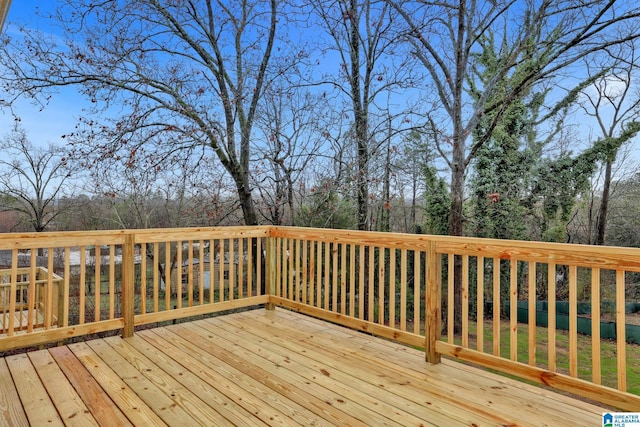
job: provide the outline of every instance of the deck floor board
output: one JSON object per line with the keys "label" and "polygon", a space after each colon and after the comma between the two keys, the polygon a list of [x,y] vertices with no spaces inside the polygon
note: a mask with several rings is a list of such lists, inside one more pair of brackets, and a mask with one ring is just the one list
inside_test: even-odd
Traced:
{"label": "deck floor board", "polygon": [[435,426],[579,426],[600,425],[603,408],[563,395],[446,359],[439,365],[426,364],[423,352],[282,309],[249,311],[140,331],[131,338],[110,337],[0,359],[0,425],[59,425],[194,425],[242,425],[247,426],[274,425]]}
{"label": "deck floor board", "polygon": [[[298,353],[303,351],[314,356],[324,353],[330,353],[333,360],[352,359],[347,363],[341,363],[342,366],[348,366],[351,373],[369,372],[371,366],[377,365],[386,378],[394,378],[392,382],[385,385],[385,390],[400,392],[409,402],[417,396],[429,395],[435,397],[440,396],[446,403],[461,399],[475,415],[486,411],[488,416],[507,413],[517,406],[518,411],[508,418],[521,422],[525,422],[539,415],[541,411],[548,413],[549,421],[556,425],[566,420],[568,416],[575,417],[577,422],[588,425],[592,417],[588,412],[576,411],[575,407],[586,408],[591,406],[574,399],[565,399],[553,394],[558,399],[547,399],[537,400],[536,395],[548,393],[545,389],[527,386],[523,388],[521,393],[514,394],[510,389],[521,386],[520,382],[501,377],[497,384],[495,375],[455,362],[444,360],[444,365],[450,365],[457,369],[467,368],[472,377],[456,375],[445,369],[432,369],[428,363],[416,367],[415,359],[423,357],[423,353],[407,347],[386,342],[369,340],[367,336],[343,329],[344,334],[321,335],[316,333],[319,321],[311,318],[298,319],[295,323],[283,322],[276,328],[275,322],[263,317],[258,319],[260,324],[252,323],[250,328],[245,328],[246,322],[241,316],[230,318],[219,318],[223,322],[232,322],[238,327],[258,334],[261,329],[273,330],[272,335],[284,335],[283,345],[291,351]],[[321,353],[311,351],[319,344],[326,350]],[[305,347],[297,347],[291,343],[303,344]],[[407,383],[409,387],[396,386]],[[530,402],[536,402],[535,406]]]}
{"label": "deck floor board", "polygon": [[401,421],[404,415],[398,412],[391,406],[372,395],[372,388],[354,387],[350,383],[330,378],[332,374],[324,368],[315,369],[292,354],[282,355],[277,352],[281,348],[255,336],[244,334],[239,330],[231,334],[220,334],[215,323],[201,323],[202,329],[199,333],[204,337],[214,333],[216,342],[223,343],[233,348],[233,352],[241,354],[243,358],[250,359],[257,365],[266,366],[269,374],[276,376],[286,375],[289,381],[302,389],[306,388],[316,396],[326,396],[330,401],[332,406],[363,421],[368,425],[394,426],[403,425]]}
{"label": "deck floor board", "polygon": [[[470,425],[476,422],[502,424],[511,422],[510,418],[501,417],[483,402],[476,405],[471,418],[468,411],[460,411],[460,403],[455,403],[451,397],[444,389],[452,387],[450,384],[436,381],[416,381],[414,372],[398,370],[394,363],[387,363],[368,352],[350,347],[357,335],[350,339],[338,340],[322,340],[323,335],[313,335],[308,339],[304,331],[291,329],[284,325],[275,330],[275,324],[269,324],[263,334],[271,329],[273,335],[267,335],[272,341],[276,333],[283,336],[277,340],[277,345],[283,348],[282,357],[288,358],[292,355],[303,354],[307,355],[316,371],[324,371],[333,378],[344,384],[348,384],[366,390],[382,402],[389,402],[392,406],[391,413],[396,419],[404,416],[403,425],[411,424],[411,415],[419,415],[437,425]],[[260,333],[260,324],[255,323],[249,328],[245,328],[248,333]],[[221,319],[222,322],[235,322],[237,327],[243,327],[242,319]],[[423,354],[417,351],[410,356],[414,362],[424,358]],[[323,348],[322,352],[313,351],[318,344]],[[472,388],[475,384],[465,383],[461,387]],[[403,414],[397,413],[397,409],[403,409]],[[453,387],[454,393],[460,389]],[[469,401],[465,405],[473,406]],[[430,396],[427,401],[423,396]],[[276,351],[278,347],[274,347],[272,351]]]}
{"label": "deck floor board", "polygon": [[[13,332],[18,334],[29,329],[29,310],[17,310],[13,315],[14,322],[13,327]],[[8,333],[10,322],[10,315],[5,309],[0,314],[0,335],[7,335]],[[31,327],[35,330],[40,329],[44,327],[44,315],[41,310],[36,310],[32,310],[33,316]]]}

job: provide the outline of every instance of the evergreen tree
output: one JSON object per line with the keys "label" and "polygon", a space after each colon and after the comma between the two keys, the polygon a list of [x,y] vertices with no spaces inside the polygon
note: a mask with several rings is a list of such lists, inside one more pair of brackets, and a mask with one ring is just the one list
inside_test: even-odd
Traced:
{"label": "evergreen tree", "polygon": [[[545,93],[535,91],[530,87],[521,92],[504,111],[498,121],[495,116],[499,112],[493,111],[483,117],[473,134],[474,139],[481,138],[487,131],[487,127],[497,122],[487,142],[479,148],[476,156],[474,172],[471,178],[472,201],[471,232],[480,237],[508,239],[526,239],[527,235],[526,223],[523,219],[527,213],[522,202],[536,158],[540,156],[541,144],[536,141],[535,126]],[[471,94],[476,100],[482,96],[482,91],[476,88],[475,81],[483,84],[495,74],[495,69],[500,66],[502,53],[505,49],[506,41],[500,48],[496,46],[493,33],[489,33],[482,41],[483,50],[477,56],[477,62],[482,69],[475,69],[478,75],[470,79]],[[534,66],[536,59],[531,55],[525,55],[529,59],[519,64],[512,75],[498,83],[493,96],[498,100],[510,91],[513,84],[520,84],[521,75]]]}
{"label": "evergreen tree", "polygon": [[414,130],[409,133],[406,138],[406,143],[411,147],[410,152],[410,156],[415,163],[419,163],[418,172],[424,180],[424,192],[423,196],[424,202],[424,217],[421,226],[415,222],[414,229],[418,233],[423,232],[427,234],[444,235],[448,234],[450,198],[448,183],[439,174],[434,162],[436,155],[432,142],[433,135],[428,135],[427,140],[423,139],[424,134]]}
{"label": "evergreen tree", "polygon": [[535,173],[536,177],[531,188],[529,205],[542,207],[537,214],[541,232],[538,240],[563,242],[570,240],[567,235],[567,226],[574,212],[577,200],[577,196],[589,188],[590,180],[594,173],[598,164],[607,162],[621,146],[640,131],[640,122],[630,122],[617,137],[604,138],[596,141],[592,147],[575,156],[570,152],[553,159],[549,158],[540,161]]}
{"label": "evergreen tree", "polygon": [[296,219],[296,224],[307,227],[311,227],[341,229],[352,229],[355,225],[353,219],[355,217],[356,207],[352,199],[347,198],[341,195],[333,182],[327,179],[322,182],[319,186],[312,189],[310,198],[308,203],[304,203],[300,210],[300,214]]}
{"label": "evergreen tree", "polygon": [[448,218],[450,202],[450,198],[447,184],[445,180],[437,175],[436,169],[433,165],[426,164],[424,173],[426,188],[425,197],[425,232],[428,234],[447,235],[448,231]]}

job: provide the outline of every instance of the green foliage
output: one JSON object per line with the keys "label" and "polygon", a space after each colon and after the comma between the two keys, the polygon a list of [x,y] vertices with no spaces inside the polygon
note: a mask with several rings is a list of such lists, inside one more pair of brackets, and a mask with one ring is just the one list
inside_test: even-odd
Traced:
{"label": "green foliage", "polygon": [[541,205],[542,209],[537,215],[543,232],[541,240],[552,241],[566,241],[566,227],[573,214],[577,196],[588,189],[590,185],[590,179],[593,175],[599,162],[613,161],[620,146],[631,138],[635,136],[640,129],[640,122],[630,122],[618,137],[598,140],[593,146],[576,156],[566,154],[554,159],[542,159],[536,171],[536,178],[531,189],[529,204],[531,206]]}
{"label": "green foliage", "polygon": [[537,217],[542,240],[549,241],[564,241],[566,237],[566,226],[572,214],[576,201],[576,196],[588,188],[589,180],[595,169],[595,163],[591,160],[589,155],[582,155],[575,157],[564,155],[554,159],[541,159],[539,163],[529,197],[529,207],[541,206],[540,210],[532,213]]}
{"label": "green foliage", "polygon": [[[638,122],[630,122],[618,137],[598,140],[592,147],[576,155],[567,152],[553,158],[542,157],[543,148],[551,138],[539,142],[536,128],[540,123],[565,113],[576,101],[583,90],[606,73],[606,69],[580,83],[553,107],[544,117],[540,118],[540,111],[546,96],[546,91],[537,92],[523,79],[541,58],[526,54],[525,59],[514,68],[513,72],[496,85],[490,101],[495,106],[488,110],[472,135],[478,146],[474,173],[471,179],[471,230],[479,237],[511,239],[538,239],[548,241],[567,241],[567,226],[573,215],[578,195],[587,190],[598,163],[613,162],[621,145],[637,134],[640,129]],[[469,77],[470,93],[476,100],[483,96],[481,86],[486,85],[505,59],[500,57],[505,48],[497,45],[490,33],[480,41],[483,51],[474,55],[477,64],[475,75]],[[504,109],[495,107],[507,93],[518,93],[517,97]],[[557,121],[556,132],[564,123],[562,117]],[[525,51],[533,47],[525,45]]]}
{"label": "green foliage", "polygon": [[427,165],[424,172],[426,186],[425,199],[425,232],[428,234],[447,235],[448,231],[448,219],[450,204],[450,197],[447,183],[437,175],[435,168]]}
{"label": "green foliage", "polygon": [[[471,223],[474,234],[480,237],[508,239],[525,239],[527,235],[526,223],[522,220],[527,212],[522,202],[530,177],[533,165],[540,152],[540,144],[536,143],[534,125],[545,96],[544,92],[533,92],[523,81],[523,76],[528,74],[528,69],[535,66],[535,60],[530,59],[518,65],[511,75],[498,84],[490,97],[497,102],[517,87],[521,87],[518,97],[505,110],[493,109],[485,115],[473,134],[475,141],[486,141],[479,147],[476,158],[474,174],[471,179],[472,199],[471,204],[472,216]],[[490,32],[481,42],[484,51],[476,55],[476,60],[480,67],[475,78],[481,83],[486,83],[493,76],[504,60],[500,55],[502,49],[496,46],[493,36]],[[479,99],[482,95],[477,86],[471,85],[474,98]],[[492,134],[486,139],[487,133]]]}
{"label": "green foliage", "polygon": [[307,227],[312,227],[342,229],[352,229],[356,225],[353,218],[357,218],[356,213],[356,207],[353,200],[346,198],[339,194],[332,184],[328,182],[324,182],[321,186],[313,189],[309,203],[301,206],[299,215],[296,219],[296,224]]}
{"label": "green foliage", "polygon": [[[616,190],[611,200],[612,209],[623,214],[611,216],[608,223],[608,235],[607,239],[610,244],[618,246],[633,247],[640,247],[640,229],[637,224],[640,224],[640,211],[637,206],[640,206],[640,174],[636,174],[614,183]],[[638,279],[635,283],[640,283]]]}

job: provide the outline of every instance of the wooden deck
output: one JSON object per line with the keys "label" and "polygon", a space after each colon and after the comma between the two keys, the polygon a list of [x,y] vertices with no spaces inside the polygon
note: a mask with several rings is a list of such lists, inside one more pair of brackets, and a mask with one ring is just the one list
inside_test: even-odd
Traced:
{"label": "wooden deck", "polygon": [[[29,323],[29,310],[21,310],[16,312],[13,314],[14,322],[14,331],[20,331],[27,330]],[[0,313],[0,336],[6,335],[6,332],[9,328],[10,320],[9,318],[10,314],[4,311]],[[33,328],[36,329],[41,328],[44,324],[44,314],[39,310],[33,310],[34,323]]]}
{"label": "wooden deck", "polygon": [[361,426],[402,425],[477,426],[484,425],[589,426],[600,425],[603,409],[559,394],[447,360],[437,366],[426,363],[422,352],[281,309],[270,311],[262,309],[137,332],[133,338],[112,337],[0,358],[0,425],[75,425],[80,426],[169,425],[173,426],[218,425],[348,425]]}

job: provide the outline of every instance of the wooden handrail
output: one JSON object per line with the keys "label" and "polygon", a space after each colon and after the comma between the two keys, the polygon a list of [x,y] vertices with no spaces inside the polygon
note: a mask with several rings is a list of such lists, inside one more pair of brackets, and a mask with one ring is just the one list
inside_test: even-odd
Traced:
{"label": "wooden handrail", "polygon": [[[72,336],[118,330],[125,336],[133,336],[136,326],[261,304],[271,309],[277,305],[425,349],[425,359],[430,363],[439,363],[443,355],[469,361],[554,386],[625,409],[640,407],[640,397],[627,393],[625,325],[625,284],[629,273],[640,273],[640,249],[469,238],[288,227],[261,226],[45,233],[13,233],[0,235],[0,250],[11,252],[8,268],[0,273],[0,290],[16,296],[18,277],[28,277],[30,298],[41,288],[42,301],[26,303],[25,327],[15,316],[25,305],[8,301],[7,320],[0,331],[0,350],[59,341]],[[608,293],[615,305],[617,372],[614,384],[603,385],[600,339],[601,293]],[[577,305],[581,291],[594,306],[592,325],[592,377],[581,377],[578,355]],[[560,288],[556,282],[566,282],[566,295],[569,302],[568,363],[564,368],[559,360],[555,303]],[[548,348],[546,359],[541,356],[536,302],[543,293],[549,295]],[[519,303],[529,311],[526,318],[518,317]],[[88,247],[107,247],[91,256]],[[43,324],[36,323],[36,308],[44,318]],[[522,332],[517,331],[522,322],[529,323]]]}
{"label": "wooden handrail", "polygon": [[[426,361],[438,364],[442,355],[475,363],[555,387],[626,410],[636,410],[640,405],[640,396],[627,393],[625,323],[625,272],[640,272],[640,249],[439,236],[280,227],[272,227],[270,235],[276,240],[277,250],[275,303],[281,306],[411,345],[424,346]],[[593,286],[599,295],[588,299],[599,306],[595,313],[599,315],[601,284],[605,280],[601,273],[607,269],[615,275],[609,289],[615,288],[616,322],[617,385],[605,387],[600,384],[601,354],[594,351],[590,354],[596,372],[592,378],[580,377],[578,367],[577,301],[579,287]],[[544,292],[552,292],[551,300],[555,303],[557,288],[556,281],[561,279],[567,283],[570,310],[568,360],[565,373],[559,365],[556,354],[557,334],[555,319],[549,321],[549,342],[553,343],[547,360],[542,360],[536,352],[538,345],[535,307],[539,288],[548,280],[550,284]],[[518,327],[522,320],[517,316],[521,296],[529,309],[525,354],[520,351]],[[487,354],[484,344],[486,324],[475,319],[491,319],[487,332],[493,335],[493,344]],[[446,304],[446,343],[441,340],[444,300]],[[591,322],[596,330],[591,347],[599,348],[598,319]],[[492,316],[485,313],[483,303],[488,300],[494,303]],[[462,303],[457,314],[455,294],[456,289],[460,291]],[[501,324],[506,321],[509,327],[507,334],[500,334]],[[500,316],[504,304],[511,304],[506,317]],[[304,273],[317,268],[315,281]],[[506,358],[501,354],[505,341],[506,337]],[[414,327],[419,323],[425,324],[422,331]],[[399,319],[395,305],[400,300]],[[473,349],[471,327],[475,329]],[[415,317],[410,325],[406,315]],[[316,258],[308,257],[307,253],[317,253]],[[398,268],[389,266],[390,262],[398,263]],[[353,268],[359,269],[358,274],[351,274]],[[555,316],[555,306],[549,311]]]}

